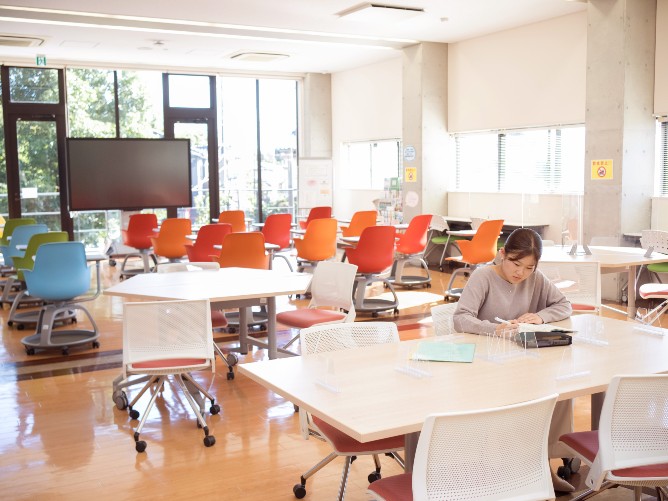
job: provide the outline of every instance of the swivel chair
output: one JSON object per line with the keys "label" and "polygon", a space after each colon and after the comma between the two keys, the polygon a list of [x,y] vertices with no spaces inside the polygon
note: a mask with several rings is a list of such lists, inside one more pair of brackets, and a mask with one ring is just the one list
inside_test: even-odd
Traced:
{"label": "swivel chair", "polygon": [[450,227],[445,217],[438,215],[433,215],[430,225],[430,237],[427,238],[432,245],[424,254],[423,258],[426,261],[431,252],[442,244],[443,248],[438,263],[439,270],[444,271],[443,263],[449,247],[455,242],[462,239],[463,237],[449,235]]}
{"label": "swivel chair", "polygon": [[7,243],[0,246],[0,251],[4,259],[3,271],[5,275],[13,273],[15,269],[13,261],[13,257],[23,255],[24,252],[17,249],[17,245],[26,245],[32,235],[49,231],[47,225],[35,223],[33,218],[26,218],[24,219],[11,219],[7,221],[13,222],[12,226],[5,230],[11,233],[3,238]]}
{"label": "swivel chair", "polygon": [[232,232],[232,226],[227,223],[221,223],[217,224],[211,224],[202,226],[197,233],[195,242],[186,242],[185,246],[187,257],[190,262],[210,262],[220,254],[220,250],[216,249],[214,245],[222,245],[225,237]]}
{"label": "swivel chair", "polygon": [[341,226],[342,237],[360,236],[363,230],[368,227],[376,225],[378,214],[376,210],[372,210],[370,211],[358,211],[354,213],[348,226]]}
{"label": "swivel chair", "polygon": [[[353,293],[356,312],[372,312],[372,317],[377,317],[379,311],[393,310],[395,314],[399,313],[398,307],[399,301],[397,295],[391,282],[382,274],[390,269],[394,259],[395,239],[396,229],[392,226],[374,226],[364,229],[356,247],[347,250],[348,260],[351,264],[357,265],[358,269]],[[394,299],[376,298],[365,298],[367,286],[381,281],[389,290]]]}
{"label": "swivel chair", "polygon": [[305,268],[315,266],[318,262],[332,259],[336,254],[336,249],[337,221],[332,218],[319,218],[311,221],[305,231],[304,235],[300,238],[295,238],[294,243],[297,253],[297,271],[302,272]]}
{"label": "swivel chair", "polygon": [[156,237],[151,237],[151,241],[153,246],[153,251],[156,256],[166,258],[171,262],[180,261],[186,254],[186,245],[188,241],[187,237],[191,232],[191,223],[190,219],[182,218],[170,218],[163,221],[160,227],[160,231]]}
{"label": "swivel chair", "polygon": [[310,222],[316,219],[327,218],[332,218],[332,208],[329,206],[320,206],[311,208],[307,217],[306,221],[299,221],[299,225],[301,229],[305,230],[309,226]]}
{"label": "swivel chair", "polygon": [[[423,257],[428,242],[427,238],[431,221],[433,216],[429,214],[424,214],[413,217],[404,233],[400,234],[396,243],[395,254],[395,258],[392,267],[390,282],[396,285],[407,287],[411,287],[419,285],[426,287],[430,285],[431,279],[427,263]],[[425,270],[426,275],[404,275],[404,269],[405,265],[410,263],[417,263],[421,268]]]}
{"label": "swivel chair", "polygon": [[[25,250],[19,250],[18,247],[26,246],[34,235],[48,232],[48,227],[44,224],[24,224],[15,228],[10,239],[9,244],[4,250],[5,262],[9,264],[14,272],[17,270],[15,260],[25,255]],[[1,305],[12,303],[18,289],[24,288],[24,284],[13,275],[9,275],[3,283],[3,291],[0,300]]]}
{"label": "swivel chair", "polygon": [[[152,213],[142,214],[134,214],[130,216],[127,229],[121,230],[122,238],[124,245],[135,248],[139,252],[126,255],[121,266],[120,272],[121,278],[134,275],[138,273],[146,273],[151,271],[149,259],[153,261],[154,270],[157,265],[157,258],[151,251],[152,244],[151,239],[155,234],[154,230],[158,228],[158,223],[157,216]],[[129,258],[138,257],[142,259],[142,269],[126,268]]]}
{"label": "swivel chair", "polygon": [[227,210],[221,212],[217,221],[219,224],[223,223],[232,224],[232,232],[246,232],[247,230],[244,211],[240,210]]}
{"label": "swivel chair", "polygon": [[292,215],[285,213],[283,214],[271,214],[266,219],[262,231],[266,243],[273,244],[278,246],[278,250],[272,253],[272,257],[279,257],[285,261],[292,272],[294,270],[288,257],[281,252],[290,249],[291,245],[291,237],[290,233],[292,225]]}

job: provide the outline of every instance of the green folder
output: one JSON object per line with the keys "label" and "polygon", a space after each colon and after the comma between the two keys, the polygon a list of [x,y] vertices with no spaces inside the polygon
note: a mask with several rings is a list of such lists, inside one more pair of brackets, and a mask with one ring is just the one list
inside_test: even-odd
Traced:
{"label": "green folder", "polygon": [[469,363],[473,361],[476,345],[472,343],[453,343],[438,341],[424,341],[418,343],[416,351],[412,354],[412,360],[421,361],[458,362],[462,362]]}

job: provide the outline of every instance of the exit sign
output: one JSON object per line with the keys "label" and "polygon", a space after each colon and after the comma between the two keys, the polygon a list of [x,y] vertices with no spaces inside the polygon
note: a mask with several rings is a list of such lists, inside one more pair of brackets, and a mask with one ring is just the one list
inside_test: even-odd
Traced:
{"label": "exit sign", "polygon": [[37,55],[36,58],[36,65],[39,66],[46,66],[47,64],[47,59],[45,55]]}

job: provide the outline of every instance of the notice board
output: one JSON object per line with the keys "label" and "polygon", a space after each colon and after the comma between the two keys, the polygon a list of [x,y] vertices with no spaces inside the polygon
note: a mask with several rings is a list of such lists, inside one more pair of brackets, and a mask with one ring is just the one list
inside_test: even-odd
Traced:
{"label": "notice board", "polygon": [[331,206],[333,202],[332,183],[332,162],[331,158],[305,158],[303,157],[299,159],[299,184],[298,207],[301,209],[308,209],[319,206]]}

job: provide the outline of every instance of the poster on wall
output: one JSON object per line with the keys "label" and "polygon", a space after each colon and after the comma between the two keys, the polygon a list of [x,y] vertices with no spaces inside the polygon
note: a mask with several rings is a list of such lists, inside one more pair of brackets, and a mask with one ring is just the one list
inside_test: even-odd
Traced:
{"label": "poster on wall", "polygon": [[308,209],[319,206],[331,206],[333,201],[332,184],[332,162],[331,158],[305,158],[303,157],[299,159],[299,184],[298,207],[301,209]]}
{"label": "poster on wall", "polygon": [[604,159],[602,160],[591,160],[591,180],[609,180],[613,179],[613,159]]}

